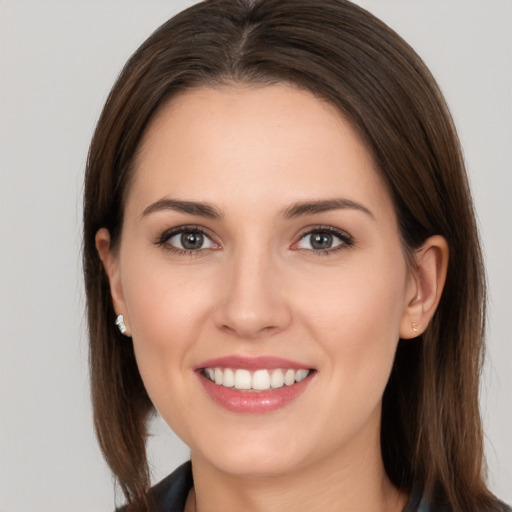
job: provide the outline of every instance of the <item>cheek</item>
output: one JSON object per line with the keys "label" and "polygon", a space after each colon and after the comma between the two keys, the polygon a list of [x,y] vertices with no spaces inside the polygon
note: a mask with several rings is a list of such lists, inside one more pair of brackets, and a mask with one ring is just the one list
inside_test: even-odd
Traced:
{"label": "cheek", "polygon": [[[308,327],[311,336],[316,339],[320,349],[328,358],[322,369],[324,378],[318,380],[322,398],[316,405],[319,420],[315,427],[324,437],[350,439],[369,428],[378,428],[380,420],[380,404],[391,370],[399,337],[399,327],[403,304],[405,267],[397,272],[395,263],[388,268],[389,272],[384,274],[384,268],[364,269],[357,272],[352,268],[350,273],[331,280],[329,286],[309,295],[307,316],[309,320]],[[325,451],[329,450],[330,443],[326,440]]]}
{"label": "cheek", "polygon": [[[140,255],[134,251],[124,259],[122,270],[123,292],[134,338],[142,338],[148,344],[168,344],[171,338],[181,337],[174,334],[182,334],[198,325],[198,319],[209,302],[211,295],[205,270],[199,267],[173,265],[152,249],[147,251],[140,251]],[[154,336],[147,335],[154,332]]]}
{"label": "cheek", "polygon": [[125,259],[123,270],[123,289],[138,367],[149,394],[153,399],[166,392],[170,386],[181,386],[178,376],[191,366],[191,348],[198,336],[211,302],[212,292],[208,286],[198,286],[199,282],[209,282],[199,272],[174,267],[168,264],[137,256],[135,252]]}
{"label": "cheek", "polygon": [[333,275],[326,286],[314,288],[315,293],[309,293],[303,314],[309,321],[309,329],[322,347],[324,352],[329,356],[334,378],[340,380],[356,390],[375,388],[375,393],[380,393],[385,387],[392,366],[399,337],[400,322],[402,317],[405,298],[406,266],[400,254],[396,258],[386,257],[375,258],[373,265],[354,265]]}

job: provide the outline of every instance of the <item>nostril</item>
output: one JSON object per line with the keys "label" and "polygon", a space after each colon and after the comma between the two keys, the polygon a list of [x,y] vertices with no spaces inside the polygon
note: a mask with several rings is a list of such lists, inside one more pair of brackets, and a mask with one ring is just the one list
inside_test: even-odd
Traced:
{"label": "nostril", "polygon": [[241,324],[235,327],[227,324],[222,324],[220,327],[221,330],[230,335],[236,335],[242,338],[247,339],[251,339],[271,335],[280,331],[279,326],[265,326],[260,328],[252,326],[249,324]]}

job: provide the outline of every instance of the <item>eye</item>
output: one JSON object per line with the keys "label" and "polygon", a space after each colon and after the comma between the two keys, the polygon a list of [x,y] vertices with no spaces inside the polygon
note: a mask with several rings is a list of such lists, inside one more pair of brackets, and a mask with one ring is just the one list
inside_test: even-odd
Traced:
{"label": "eye", "polygon": [[354,245],[351,237],[343,231],[330,227],[328,228],[320,228],[308,231],[307,233],[303,234],[299,240],[293,247],[295,249],[299,249],[323,252],[328,252]]}
{"label": "eye", "polygon": [[195,227],[182,227],[173,229],[164,233],[157,242],[157,245],[162,245],[167,249],[174,252],[183,253],[199,252],[200,251],[210,249],[216,249],[219,247],[202,229]]}

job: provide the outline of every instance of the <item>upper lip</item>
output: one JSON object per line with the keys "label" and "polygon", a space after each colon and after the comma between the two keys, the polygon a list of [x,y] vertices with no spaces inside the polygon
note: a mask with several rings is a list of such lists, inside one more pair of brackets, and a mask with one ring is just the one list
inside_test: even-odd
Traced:
{"label": "upper lip", "polygon": [[300,370],[301,369],[312,369],[309,365],[295,361],[279,357],[266,355],[260,356],[253,356],[231,355],[210,359],[203,362],[196,366],[196,370],[207,368],[231,368],[252,370],[265,369],[276,369],[280,368]]}

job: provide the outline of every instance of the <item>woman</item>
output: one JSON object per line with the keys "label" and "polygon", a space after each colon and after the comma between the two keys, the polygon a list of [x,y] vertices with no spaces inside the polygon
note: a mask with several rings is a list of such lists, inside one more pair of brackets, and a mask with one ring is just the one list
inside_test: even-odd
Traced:
{"label": "woman", "polygon": [[[86,174],[84,214],[84,262],[90,333],[92,390],[97,433],[102,450],[127,499],[128,510],[307,510],[505,510],[485,487],[478,395],[485,307],[485,284],[478,238],[460,147],[447,107],[431,75],[414,51],[384,24],[350,2],[306,0],[272,1],[215,0],[195,5],[162,25],[129,60],[107,101],[91,145]],[[146,422],[156,409],[191,449],[191,462],[149,492],[149,473],[145,450]]]}

